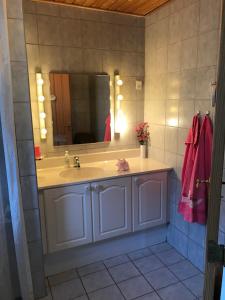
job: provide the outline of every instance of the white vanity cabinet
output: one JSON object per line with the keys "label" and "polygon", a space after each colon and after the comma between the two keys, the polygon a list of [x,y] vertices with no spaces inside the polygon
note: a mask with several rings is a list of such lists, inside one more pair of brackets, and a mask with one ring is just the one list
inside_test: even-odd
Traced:
{"label": "white vanity cabinet", "polygon": [[83,184],[81,185],[77,185],[44,190],[44,199],[45,221],[47,245],[48,253],[52,252],[85,244],[92,242],[92,233],[91,210],[91,201],[90,184]]}
{"label": "white vanity cabinet", "polygon": [[132,201],[133,227],[133,231],[136,231],[145,229],[166,223],[167,219],[167,172],[160,172],[162,173],[157,173],[135,176],[132,179]]}
{"label": "white vanity cabinet", "polygon": [[93,230],[93,235],[94,241],[97,241],[121,235],[132,231],[131,212],[131,177],[125,177],[116,179],[97,182],[91,184],[92,194],[92,208]]}
{"label": "white vanity cabinet", "polygon": [[111,238],[136,231],[142,230],[167,223],[167,172],[158,172],[156,173],[147,173],[143,175],[123,176],[112,179],[105,180],[56,188],[45,189],[41,192],[40,197],[43,209],[42,218],[42,231],[46,252],[49,253]]}

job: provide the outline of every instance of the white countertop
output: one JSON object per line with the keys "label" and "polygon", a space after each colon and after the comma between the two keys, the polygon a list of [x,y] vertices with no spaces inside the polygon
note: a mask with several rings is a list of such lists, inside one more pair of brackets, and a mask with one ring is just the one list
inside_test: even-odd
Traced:
{"label": "white countertop", "polygon": [[142,174],[151,172],[155,172],[170,171],[172,167],[151,159],[143,159],[139,158],[128,158],[127,161],[129,162],[130,170],[121,172],[117,171],[117,165],[116,167],[117,160],[113,160],[88,163],[81,163],[80,169],[63,167],[55,167],[51,168],[39,169],[37,171],[38,186],[39,190],[49,188],[69,185],[94,181],[109,179],[124,176],[129,176],[138,174]]}

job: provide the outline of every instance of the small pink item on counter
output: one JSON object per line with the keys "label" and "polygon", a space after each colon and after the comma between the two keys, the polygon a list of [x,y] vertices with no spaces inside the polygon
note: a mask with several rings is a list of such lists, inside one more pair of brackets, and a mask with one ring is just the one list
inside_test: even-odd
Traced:
{"label": "small pink item on counter", "polygon": [[116,165],[118,167],[118,171],[128,171],[129,169],[129,165],[128,161],[127,161],[124,159],[118,159],[118,161]]}
{"label": "small pink item on counter", "polygon": [[36,160],[40,160],[41,158],[41,151],[40,146],[35,146],[35,158]]}

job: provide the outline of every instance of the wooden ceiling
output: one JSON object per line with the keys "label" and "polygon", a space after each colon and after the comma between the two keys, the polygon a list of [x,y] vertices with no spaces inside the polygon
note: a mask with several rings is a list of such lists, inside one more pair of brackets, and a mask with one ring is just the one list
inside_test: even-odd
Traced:
{"label": "wooden ceiling", "polygon": [[110,11],[114,11],[123,13],[127,13],[135,15],[144,16],[160,6],[164,4],[170,0],[40,0],[43,2],[49,2],[73,5],[78,6],[97,9]]}

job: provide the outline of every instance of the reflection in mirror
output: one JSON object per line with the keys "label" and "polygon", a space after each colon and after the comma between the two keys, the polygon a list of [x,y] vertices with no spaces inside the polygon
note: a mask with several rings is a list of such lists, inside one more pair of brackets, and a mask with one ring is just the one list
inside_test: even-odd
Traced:
{"label": "reflection in mirror", "polygon": [[76,144],[103,142],[107,142],[111,141],[111,129],[110,106],[110,76],[106,74],[91,74],[57,73],[49,73],[50,82],[50,86],[52,97],[51,105],[52,109],[53,135],[53,140],[54,146]]}

